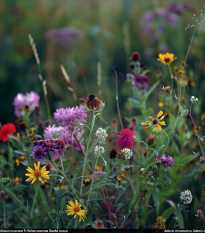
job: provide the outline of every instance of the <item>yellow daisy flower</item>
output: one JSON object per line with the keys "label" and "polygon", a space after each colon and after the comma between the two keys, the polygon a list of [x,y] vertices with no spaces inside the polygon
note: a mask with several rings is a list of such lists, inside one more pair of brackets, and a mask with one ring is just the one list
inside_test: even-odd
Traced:
{"label": "yellow daisy flower", "polygon": [[176,59],[178,58],[174,57],[174,54],[168,53],[165,54],[159,54],[159,58],[157,60],[161,61],[161,63],[163,63],[165,65],[169,65]]}
{"label": "yellow daisy flower", "polygon": [[17,158],[15,161],[17,168],[20,164],[20,162]]}
{"label": "yellow daisy flower", "polygon": [[158,105],[158,106],[162,108],[163,106],[164,108],[164,103],[163,102],[159,102]]}
{"label": "yellow daisy flower", "polygon": [[46,171],[46,166],[44,166],[40,171],[40,162],[38,162],[37,166],[35,162],[34,164],[35,170],[31,169],[33,168],[28,167],[27,171],[30,173],[26,173],[25,176],[29,176],[29,178],[25,181],[30,181],[32,180],[31,184],[32,184],[37,180],[38,180],[42,183],[44,183],[44,182],[41,178],[49,179],[48,173],[51,171]]}
{"label": "yellow daisy flower", "polygon": [[163,116],[163,111],[160,111],[157,116],[157,118],[153,118],[150,114],[149,117],[150,117],[152,121],[150,121],[142,122],[141,125],[148,125],[148,127],[145,127],[144,130],[145,130],[153,126],[154,126],[153,131],[154,132],[156,128],[156,126],[159,130],[163,129],[161,127],[161,125],[166,125],[165,121],[161,121],[165,116],[164,114]]}
{"label": "yellow daisy flower", "polygon": [[80,207],[83,205],[78,204],[78,202],[79,201],[75,200],[75,203],[71,201],[67,202],[70,204],[68,205],[66,205],[67,210],[64,211],[67,212],[67,215],[74,215],[74,217],[75,219],[77,215],[80,217],[79,222],[81,222],[81,218],[84,222],[85,214],[85,210],[80,209]]}

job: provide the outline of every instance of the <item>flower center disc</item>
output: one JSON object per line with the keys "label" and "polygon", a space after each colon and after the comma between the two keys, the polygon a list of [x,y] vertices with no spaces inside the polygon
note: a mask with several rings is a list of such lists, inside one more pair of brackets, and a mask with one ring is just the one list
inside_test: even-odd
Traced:
{"label": "flower center disc", "polygon": [[165,58],[165,62],[168,63],[170,62],[170,59],[169,58]]}
{"label": "flower center disc", "polygon": [[80,207],[79,206],[75,206],[74,209],[75,212],[79,212],[80,211]]}
{"label": "flower center disc", "polygon": [[38,170],[37,171],[36,170],[34,174],[36,177],[40,177],[41,176],[41,172]]}
{"label": "flower center disc", "polygon": [[157,124],[158,122],[158,120],[157,119],[153,119],[153,124]]}

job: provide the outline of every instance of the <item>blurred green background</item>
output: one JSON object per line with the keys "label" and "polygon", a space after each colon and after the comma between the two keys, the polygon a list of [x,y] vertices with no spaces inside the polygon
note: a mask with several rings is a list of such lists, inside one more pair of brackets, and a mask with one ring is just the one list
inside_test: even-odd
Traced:
{"label": "blurred green background", "polygon": [[[20,1],[6,0],[0,2],[1,19],[0,26],[0,36],[1,40],[0,47],[0,120],[1,124],[15,121],[13,101],[17,93],[24,93],[32,91],[37,92],[41,98],[40,103],[43,121],[47,120],[47,116],[41,83],[38,77],[38,70],[28,38],[28,34],[32,35],[40,58],[43,77],[47,80],[48,90],[48,97],[52,115],[56,108],[77,105],[80,97],[76,92],[77,98],[73,98],[73,93],[67,89],[68,85],[61,72],[60,65],[63,65],[72,81],[76,86],[79,93],[85,98],[92,93],[97,94],[99,98],[105,101],[106,107],[103,114],[104,118],[108,121],[117,116],[117,111],[115,99],[115,87],[114,68],[118,72],[119,84],[119,100],[123,117],[133,115],[133,111],[127,102],[127,97],[131,97],[130,84],[125,82],[127,73],[131,73],[129,66],[129,58],[132,52],[136,51],[140,53],[142,62],[147,66],[150,71],[149,76],[153,85],[156,81],[156,70],[159,69],[165,74],[161,84],[167,80],[165,78],[169,71],[157,59],[159,53],[168,52],[174,53],[177,58],[175,65],[180,64],[184,59],[195,27],[192,27],[194,13],[198,18],[204,7],[204,1],[200,0],[179,1],[167,0],[80,0],[76,1],[54,0],[36,0]],[[196,84],[195,88],[189,87],[190,95],[197,95],[199,99],[203,98],[205,68],[204,63],[204,34],[205,30],[204,23],[198,26],[188,59],[189,67],[194,73],[193,78]],[[81,37],[72,43],[68,38],[60,38],[65,42],[59,44],[52,40],[46,39],[46,32],[56,29],[69,28],[71,27],[81,32]],[[175,2],[179,10],[178,14],[174,13],[175,23],[171,23],[163,18],[152,19],[148,22],[142,19],[147,11],[156,12],[160,8],[166,10]],[[97,63],[101,62],[101,86],[97,85]],[[157,112],[158,94],[160,90],[158,87],[156,95],[150,102]],[[152,24],[151,34],[146,32]],[[186,4],[190,6],[188,10],[183,8]],[[189,23],[189,28],[185,30]]]}

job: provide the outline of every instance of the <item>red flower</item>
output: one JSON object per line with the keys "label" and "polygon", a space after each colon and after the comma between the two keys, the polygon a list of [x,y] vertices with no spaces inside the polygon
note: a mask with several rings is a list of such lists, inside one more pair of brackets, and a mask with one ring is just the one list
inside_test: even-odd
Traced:
{"label": "red flower", "polygon": [[15,131],[16,133],[16,128],[14,124],[10,123],[7,123],[6,125],[5,123],[0,131],[0,140],[3,140],[1,141],[6,142],[8,137],[8,135],[14,135]]}
{"label": "red flower", "polygon": [[126,128],[127,129],[121,130],[121,131],[117,137],[118,138],[117,143],[119,147],[123,149],[126,148],[130,148],[134,146],[135,139],[134,137],[134,133],[130,130]]}

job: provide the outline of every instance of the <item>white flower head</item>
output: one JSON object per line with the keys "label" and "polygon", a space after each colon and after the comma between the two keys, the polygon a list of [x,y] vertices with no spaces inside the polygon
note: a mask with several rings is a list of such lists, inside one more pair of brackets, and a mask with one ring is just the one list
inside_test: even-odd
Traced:
{"label": "white flower head", "polygon": [[190,204],[192,201],[192,197],[193,199],[191,192],[192,191],[186,190],[183,192],[181,192],[181,194],[180,198],[182,203],[185,204]]}
{"label": "white flower head", "polygon": [[125,155],[125,159],[130,159],[131,158],[133,154],[132,150],[128,149],[130,148],[126,148],[120,151],[123,152]]}
{"label": "white flower head", "polygon": [[94,152],[97,156],[97,154],[102,155],[105,151],[104,147],[100,146],[96,146],[94,149]]}
{"label": "white flower head", "polygon": [[196,98],[193,96],[192,95],[191,99],[190,99],[193,104],[195,104],[198,100],[198,98]]}
{"label": "white flower head", "polygon": [[96,135],[98,138],[100,143],[104,144],[105,142],[105,138],[109,135],[106,133],[106,129],[105,131],[104,129],[100,127],[101,128],[98,128],[97,132],[96,130]]}

